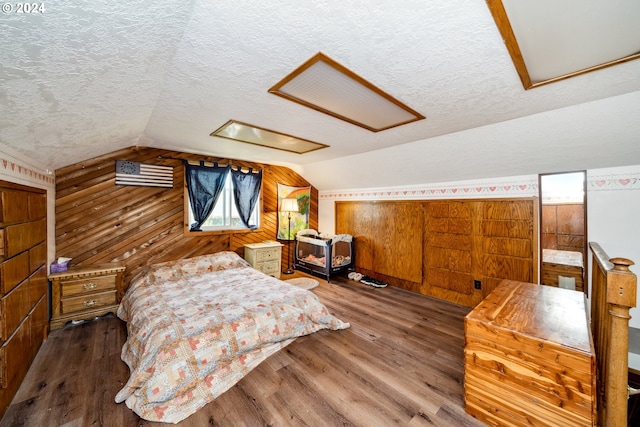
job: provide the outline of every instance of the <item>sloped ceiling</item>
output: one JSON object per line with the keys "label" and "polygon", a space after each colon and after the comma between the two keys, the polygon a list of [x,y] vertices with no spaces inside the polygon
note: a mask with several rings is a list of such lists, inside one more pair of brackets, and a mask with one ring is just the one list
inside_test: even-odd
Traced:
{"label": "sloped ceiling", "polygon": [[[0,22],[0,142],[54,169],[133,145],[144,145],[195,153],[287,165],[299,170],[319,189],[350,188],[421,183],[624,165],[640,164],[640,61],[632,61],[530,90],[524,90],[485,1],[477,0],[424,1],[420,0],[307,1],[191,1],[157,0],[100,2],[68,1],[46,2],[43,14],[4,13]],[[411,124],[375,133],[267,93],[269,88],[319,50],[428,118]],[[210,137],[210,133],[231,119],[330,145],[327,149],[301,155]],[[388,164],[395,175],[371,172]]]}

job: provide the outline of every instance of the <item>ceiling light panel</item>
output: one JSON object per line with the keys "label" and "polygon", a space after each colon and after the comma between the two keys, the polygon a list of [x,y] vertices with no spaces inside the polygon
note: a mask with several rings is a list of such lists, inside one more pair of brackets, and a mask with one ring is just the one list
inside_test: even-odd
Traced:
{"label": "ceiling light panel", "polygon": [[637,22],[640,15],[640,1],[614,0],[585,2],[584,0],[539,0],[532,2],[517,0],[486,0],[525,89],[529,89],[628,61],[640,58],[640,27]]}
{"label": "ceiling light panel", "polygon": [[302,154],[328,147],[327,145],[281,133],[271,130],[236,121],[230,120],[221,127],[209,135],[246,143]]}
{"label": "ceiling light panel", "polygon": [[375,132],[391,128],[426,118],[402,103],[323,54],[318,53],[271,88],[269,92]]}

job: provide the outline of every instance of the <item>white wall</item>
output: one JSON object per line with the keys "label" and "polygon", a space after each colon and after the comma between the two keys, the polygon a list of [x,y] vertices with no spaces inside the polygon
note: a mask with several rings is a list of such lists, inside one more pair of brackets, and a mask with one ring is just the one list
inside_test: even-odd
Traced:
{"label": "white wall", "polygon": [[[610,257],[620,257],[629,258],[637,264],[630,268],[636,275],[640,275],[640,165],[638,166],[592,170],[588,172],[587,218],[588,222],[588,239],[599,243]],[[630,325],[640,329],[640,308],[633,308],[631,314]],[[637,305],[640,305],[640,291],[637,296]]]}
{"label": "white wall", "polygon": [[[630,269],[637,275],[640,275],[640,165],[625,167],[587,170],[587,240],[598,242],[609,256],[629,258],[637,264]],[[319,230],[328,233],[335,232],[335,202],[341,200],[424,200],[449,198],[538,197],[538,175],[527,175],[483,180],[465,181],[397,187],[346,189],[319,192]],[[631,326],[640,327],[640,309],[636,308],[631,311]],[[640,305],[640,297],[636,304]]]}
{"label": "white wall", "polygon": [[48,255],[47,253],[48,265],[52,262],[55,257],[55,177],[52,171],[47,168],[47,166],[27,157],[4,145],[0,145],[0,179],[18,184],[29,186],[46,190],[47,194],[47,237]]}
{"label": "white wall", "polygon": [[[424,183],[446,182],[475,179],[488,179],[499,177],[636,165],[640,164],[640,146],[638,139],[640,132],[640,91],[619,96],[532,115],[396,146],[304,165],[302,175],[319,190],[333,190],[343,188],[420,185]],[[403,126],[382,132],[401,132]]]}

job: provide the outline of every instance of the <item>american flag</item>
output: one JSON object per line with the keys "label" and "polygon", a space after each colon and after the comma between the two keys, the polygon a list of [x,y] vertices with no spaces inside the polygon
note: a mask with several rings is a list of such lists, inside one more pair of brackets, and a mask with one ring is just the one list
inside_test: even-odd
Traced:
{"label": "american flag", "polygon": [[173,188],[173,168],[169,166],[163,166],[126,161],[116,160],[116,185],[131,186],[141,186],[158,187]]}

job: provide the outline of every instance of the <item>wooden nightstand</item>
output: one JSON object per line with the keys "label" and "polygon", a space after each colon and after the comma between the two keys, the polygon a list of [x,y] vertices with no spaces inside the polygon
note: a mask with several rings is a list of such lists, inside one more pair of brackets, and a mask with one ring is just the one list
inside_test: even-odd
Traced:
{"label": "wooden nightstand", "polygon": [[60,273],[53,273],[48,276],[52,286],[52,317],[50,323],[50,330],[58,329],[70,321],[85,320],[109,313],[116,313],[123,294],[123,275],[125,268],[124,263],[108,263],[88,266],[79,266]]}
{"label": "wooden nightstand", "polygon": [[244,244],[245,251],[244,256],[246,261],[250,263],[252,267],[268,275],[278,278],[280,278],[281,270],[281,253],[283,244],[276,242],[265,242],[261,243]]}

